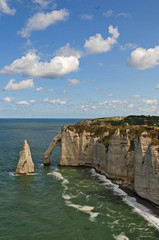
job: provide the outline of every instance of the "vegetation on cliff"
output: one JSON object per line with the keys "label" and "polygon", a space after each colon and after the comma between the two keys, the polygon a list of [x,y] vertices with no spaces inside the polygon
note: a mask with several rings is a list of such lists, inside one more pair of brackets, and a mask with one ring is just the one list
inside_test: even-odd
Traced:
{"label": "vegetation on cliff", "polygon": [[156,126],[158,126],[159,128],[159,117],[157,116],[152,116],[148,115],[148,116],[143,115],[137,116],[139,115],[129,115],[131,116],[123,117],[118,117],[100,118],[92,119],[92,122],[94,122],[94,124],[101,125],[101,124],[106,125],[119,126],[136,125]]}
{"label": "vegetation on cliff", "polygon": [[[135,116],[131,115],[133,116],[124,117],[102,118],[86,120],[84,120],[77,124],[73,126],[71,125],[68,126],[68,129],[77,133],[78,134],[82,134],[85,130],[85,132],[89,132],[92,137],[100,137],[101,140],[107,149],[108,148],[110,139],[117,129],[119,129],[120,133],[120,135],[124,137],[131,134],[132,138],[137,138],[141,136],[150,137],[152,138],[152,142],[151,144],[155,145],[159,145],[159,117],[155,116],[145,116],[143,115],[139,116]],[[147,134],[142,134],[144,132]]]}

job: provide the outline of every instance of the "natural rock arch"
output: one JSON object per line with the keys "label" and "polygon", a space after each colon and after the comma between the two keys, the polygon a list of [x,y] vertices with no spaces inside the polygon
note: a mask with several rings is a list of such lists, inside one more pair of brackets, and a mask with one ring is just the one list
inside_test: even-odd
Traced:
{"label": "natural rock arch", "polygon": [[50,165],[50,156],[54,148],[54,147],[59,146],[61,146],[61,134],[56,135],[55,137],[49,146],[47,150],[44,154],[44,165]]}

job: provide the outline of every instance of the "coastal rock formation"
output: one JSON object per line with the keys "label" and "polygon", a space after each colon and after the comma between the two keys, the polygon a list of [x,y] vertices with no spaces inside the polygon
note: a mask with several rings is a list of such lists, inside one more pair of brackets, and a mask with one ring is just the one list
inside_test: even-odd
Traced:
{"label": "coastal rock formation", "polygon": [[81,124],[73,126],[63,126],[61,134],[56,136],[44,156],[44,165],[48,155],[50,157],[51,152],[56,145],[61,145],[61,156],[59,166],[87,166],[92,167],[104,174],[114,182],[120,184],[133,190],[141,197],[149,200],[158,205],[159,205],[159,142],[158,138],[159,134],[159,129],[154,127],[129,126],[121,127],[79,125]]}
{"label": "coastal rock formation", "polygon": [[60,146],[61,144],[61,134],[58,134],[53,140],[49,146],[47,150],[44,154],[44,165],[50,165],[50,156],[55,146]]}
{"label": "coastal rock formation", "polygon": [[20,157],[17,167],[15,174],[16,175],[22,175],[30,173],[34,173],[34,164],[32,160],[30,149],[29,144],[28,146],[27,140],[24,140],[24,143],[23,148],[20,152]]}

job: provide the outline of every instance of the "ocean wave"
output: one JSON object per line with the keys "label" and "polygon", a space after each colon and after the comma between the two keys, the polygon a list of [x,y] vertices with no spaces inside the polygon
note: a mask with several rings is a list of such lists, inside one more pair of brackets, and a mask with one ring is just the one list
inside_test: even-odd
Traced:
{"label": "ocean wave", "polygon": [[112,236],[116,239],[114,240],[129,240],[129,238],[128,237],[123,234],[125,233],[122,233],[116,236],[114,235]]}
{"label": "ocean wave", "polygon": [[23,176],[31,176],[38,175],[38,173],[34,173],[20,174],[15,174],[15,172],[9,172],[9,175],[12,176],[16,177]]}
{"label": "ocean wave", "polygon": [[90,221],[94,221],[95,219],[100,213],[96,212],[92,212],[93,209],[94,211],[94,207],[92,206],[85,205],[83,206],[75,204],[71,203],[73,202],[67,201],[66,200],[66,205],[70,207],[74,208],[82,212],[86,213],[90,215],[90,218],[89,216]]}
{"label": "ocean wave", "polygon": [[[159,218],[154,215],[151,210],[136,201],[136,198],[128,196],[124,191],[119,188],[119,185],[115,184],[113,184],[110,180],[105,177],[107,176],[101,175],[98,173],[93,169],[91,169],[91,173],[93,176],[97,176],[99,180],[103,181],[104,183],[109,184],[114,192],[115,193],[120,196],[121,196],[123,201],[128,205],[131,207],[132,207],[133,211],[140,215],[146,220],[148,221],[150,225],[156,227],[158,230],[159,228]],[[123,238],[123,240],[127,239],[129,238]],[[121,238],[117,238],[117,240],[119,239]]]}

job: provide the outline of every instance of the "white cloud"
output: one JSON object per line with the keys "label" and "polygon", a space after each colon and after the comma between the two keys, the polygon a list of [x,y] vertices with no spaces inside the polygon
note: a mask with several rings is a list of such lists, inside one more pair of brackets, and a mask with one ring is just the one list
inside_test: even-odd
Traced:
{"label": "white cloud", "polygon": [[127,104],[129,102],[127,100],[121,101],[123,100],[113,100],[108,103],[113,104]]}
{"label": "white cloud", "polygon": [[53,1],[49,0],[33,0],[33,2],[38,4],[43,8],[45,8]]}
{"label": "white cloud", "polygon": [[151,105],[157,105],[158,103],[158,101],[156,99],[152,100],[150,99],[146,99],[148,100],[141,100],[141,103]]}
{"label": "white cloud", "polygon": [[68,92],[65,90],[61,92],[63,93],[61,94],[66,94]]}
{"label": "white cloud", "polygon": [[141,96],[138,94],[134,95],[133,94],[132,98],[139,98]]}
{"label": "white cloud", "polygon": [[38,89],[37,87],[35,91],[38,92],[43,92],[44,91],[43,87],[39,87]]}
{"label": "white cloud", "polygon": [[12,78],[4,88],[3,90],[10,91],[17,91],[27,89],[33,88],[34,87],[34,83],[32,79],[24,80],[18,83],[13,83],[16,81],[13,79]]}
{"label": "white cloud", "polygon": [[156,89],[159,89],[159,82],[156,87]]}
{"label": "white cloud", "polygon": [[62,99],[64,100],[56,99],[52,99],[54,100],[50,100],[50,104],[56,104],[56,103],[61,105],[65,105],[68,101],[68,99]]}
{"label": "white cloud", "polygon": [[48,103],[49,102],[49,98],[44,98],[42,101],[42,103]]}
{"label": "white cloud", "polygon": [[131,14],[126,12],[122,12],[118,14],[117,13],[117,17],[122,17],[126,18],[131,16]]}
{"label": "white cloud", "polygon": [[99,106],[103,106],[107,105],[110,106],[118,104],[122,105],[127,104],[128,104],[128,101],[126,100],[121,101],[123,100],[112,100],[110,101],[105,101],[98,103]]}
{"label": "white cloud", "polygon": [[91,21],[92,20],[94,16],[91,14],[82,14],[81,16],[80,14],[80,19],[83,20],[87,20]]}
{"label": "white cloud", "polygon": [[133,104],[129,104],[128,107],[130,109],[134,107],[134,105]]}
{"label": "white cloud", "polygon": [[93,106],[90,108],[95,109],[96,109],[96,106]]}
{"label": "white cloud", "polygon": [[122,51],[129,49],[133,49],[137,48],[137,45],[132,43],[126,43],[125,45],[121,45],[120,48],[121,52]]}
{"label": "white cloud", "polygon": [[10,98],[12,97],[5,97],[4,99],[3,97],[3,102],[8,103],[12,103],[14,99],[14,97]]}
{"label": "white cloud", "polygon": [[128,62],[128,65],[132,67],[136,68],[140,70],[144,70],[147,69],[152,68],[157,65],[159,65],[159,46],[154,47],[156,48],[143,49],[145,48],[138,48],[134,50],[131,54],[131,56]]}
{"label": "white cloud", "polygon": [[16,11],[15,9],[11,9],[8,5],[8,3],[7,5],[8,0],[0,0],[0,12],[10,15],[14,15]]}
{"label": "white cloud", "polygon": [[38,87],[38,89],[37,87],[35,91],[38,92],[53,92],[55,90],[53,89],[48,89],[46,90],[42,87]]}
{"label": "white cloud", "polygon": [[68,86],[80,85],[78,84],[82,83],[77,79],[68,79],[67,81],[69,82]]}
{"label": "white cloud", "polygon": [[108,101],[104,101],[97,104],[100,106],[104,106],[108,104]]}
{"label": "white cloud", "polygon": [[18,105],[30,105],[30,103],[26,101],[19,101],[15,103]]}
{"label": "white cloud", "polygon": [[29,100],[29,103],[33,104],[36,103],[36,100]]}
{"label": "white cloud", "polygon": [[102,35],[98,33],[94,36],[92,36],[85,42],[84,47],[87,51],[88,53],[92,54],[96,54],[106,52],[110,50],[115,43],[117,43],[117,38],[118,38],[120,34],[119,34],[117,26],[115,29],[112,25],[110,25],[108,30],[111,35],[112,33],[112,37],[108,37],[107,39],[103,39]]}
{"label": "white cloud", "polygon": [[107,17],[108,18],[112,16],[113,15],[113,11],[110,9],[111,10],[107,10],[104,14],[103,12],[103,16]]}
{"label": "white cloud", "polygon": [[106,96],[110,97],[113,97],[113,94],[111,93]]}
{"label": "white cloud", "polygon": [[24,28],[17,33],[24,37],[29,37],[32,31],[40,30],[44,30],[45,29],[49,26],[53,24],[54,24],[59,21],[66,20],[69,15],[69,13],[67,9],[62,9],[60,10],[55,10],[51,12],[45,13],[43,12],[37,13],[32,17],[28,19],[26,24]]}
{"label": "white cloud", "polygon": [[48,92],[53,92],[55,90],[53,89],[49,89],[44,91]]}
{"label": "white cloud", "polygon": [[83,111],[88,111],[88,105],[83,105],[79,108]]}
{"label": "white cloud", "polygon": [[4,67],[0,72],[1,73],[9,75],[20,73],[27,77],[44,78],[48,78],[52,79],[57,78],[74,71],[77,71],[79,66],[79,61],[77,57],[73,56],[66,57],[62,56],[57,56],[51,59],[50,62],[40,62],[40,57],[35,54],[35,52],[31,52],[31,51],[26,54],[27,55],[20,57],[22,58],[17,59],[10,65]]}
{"label": "white cloud", "polygon": [[63,56],[67,57],[72,56],[77,56],[75,57],[79,58],[83,55],[82,51],[74,49],[75,48],[71,48],[69,43],[65,44],[67,45],[61,47],[60,49],[55,52],[56,56]]}

